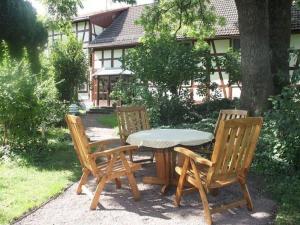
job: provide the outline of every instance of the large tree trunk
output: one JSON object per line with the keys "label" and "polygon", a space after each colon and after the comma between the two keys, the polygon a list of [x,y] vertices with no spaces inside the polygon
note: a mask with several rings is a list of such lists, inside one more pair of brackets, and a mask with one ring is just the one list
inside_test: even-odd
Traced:
{"label": "large tree trunk", "polygon": [[290,46],[291,24],[291,8],[292,0],[272,0],[269,4],[269,34],[270,40],[271,62],[271,72],[273,76],[274,83],[275,93],[276,94],[280,93],[283,87],[289,84],[289,55],[288,50]]}
{"label": "large tree trunk", "polygon": [[241,61],[242,83],[243,86],[241,96],[241,106],[249,111],[251,115],[261,115],[268,106],[268,97],[273,94],[273,81],[270,66],[269,30],[268,13],[268,0],[235,0],[238,12],[241,47]]}

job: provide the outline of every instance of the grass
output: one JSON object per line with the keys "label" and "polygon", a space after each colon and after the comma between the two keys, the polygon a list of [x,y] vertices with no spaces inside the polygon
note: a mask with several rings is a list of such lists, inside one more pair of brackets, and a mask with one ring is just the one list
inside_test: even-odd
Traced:
{"label": "grass", "polygon": [[34,156],[29,159],[20,159],[16,162],[12,161],[8,162],[0,162],[0,224],[2,225],[11,223],[14,219],[19,217],[30,210],[41,205],[43,203],[60,192],[71,183],[79,178],[80,174],[80,169],[75,155],[68,139],[66,139],[66,130],[60,129],[55,129],[50,135],[51,137],[49,146],[50,150],[42,153],[38,156]]}
{"label": "grass", "polygon": [[98,119],[97,120],[99,123],[110,128],[114,128],[118,126],[117,117],[115,113],[111,113],[113,114],[104,114],[100,115]]}

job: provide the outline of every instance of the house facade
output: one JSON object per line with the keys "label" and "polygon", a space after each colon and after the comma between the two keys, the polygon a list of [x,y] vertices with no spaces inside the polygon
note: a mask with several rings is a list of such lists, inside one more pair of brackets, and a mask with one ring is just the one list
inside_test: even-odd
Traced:
{"label": "house facade", "polygon": [[[130,71],[124,71],[121,69],[122,63],[120,59],[129,49],[138,46],[140,38],[144,35],[143,28],[134,22],[141,16],[146,5],[134,6],[105,11],[76,18],[73,21],[73,28],[76,35],[83,43],[83,47],[90,61],[90,66],[89,85],[85,84],[80,92],[80,97],[82,100],[89,101],[95,106],[111,106],[110,94],[114,85],[121,76],[131,76]],[[222,27],[217,27],[215,36],[207,40],[211,50],[211,54],[217,57],[223,55],[231,48],[236,49],[240,48],[238,21],[238,16],[234,0],[213,0],[211,1],[216,11],[217,15],[225,17],[226,25]],[[219,65],[215,65],[215,71],[211,76],[211,81],[217,83],[222,96],[230,99],[240,96],[240,88],[236,85],[228,86],[228,80],[229,76]],[[300,11],[293,7],[292,10],[292,17],[291,48],[300,49]],[[201,101],[201,97],[197,95],[197,83],[191,82],[190,90],[195,101]],[[51,31],[49,34],[49,44],[59,38],[63,38],[63,35]],[[290,64],[291,71],[298,66],[298,60],[291,57]]]}

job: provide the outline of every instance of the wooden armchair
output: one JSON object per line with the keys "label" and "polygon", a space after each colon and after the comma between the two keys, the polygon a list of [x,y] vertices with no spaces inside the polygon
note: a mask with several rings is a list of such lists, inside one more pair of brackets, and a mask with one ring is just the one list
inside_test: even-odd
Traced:
{"label": "wooden armchair", "polygon": [[214,133],[215,138],[217,133],[217,132],[220,125],[221,121],[233,119],[246,118],[248,115],[248,111],[244,110],[230,109],[226,109],[228,110],[220,110],[219,115],[215,126]]}
{"label": "wooden armchair", "polygon": [[219,115],[217,121],[215,125],[214,134],[214,139],[210,142],[206,143],[199,149],[193,150],[196,152],[205,156],[206,157],[210,157],[212,152],[215,141],[216,135],[219,128],[221,122],[227,120],[233,119],[246,118],[248,115],[248,111],[244,110],[231,109],[227,109],[225,110],[220,110]]}
{"label": "wooden armchair", "polygon": [[[182,194],[189,190],[183,190],[184,183],[187,182],[199,191],[200,196],[204,209],[205,220],[209,225],[212,224],[211,214],[219,212],[246,204],[249,210],[253,210],[253,206],[246,182],[246,177],[252,161],[262,125],[262,118],[253,118],[249,117],[247,118],[221,121],[219,130],[218,131],[211,160],[206,159],[195,153],[185,148],[179,147],[175,148],[175,150],[184,156],[184,161],[183,166],[178,166],[175,170],[180,176],[176,192],[175,205],[179,206]],[[209,208],[206,192],[235,183],[239,183],[243,194],[243,199],[215,208]]]}
{"label": "wooden armchair", "polygon": [[[68,115],[65,117],[71,135],[75,150],[81,165],[83,173],[77,189],[77,194],[82,193],[82,186],[86,184],[89,176],[91,174],[96,178],[97,186],[90,208],[91,209],[96,209],[100,195],[104,188],[106,183],[111,180],[115,180],[117,188],[121,188],[121,182],[119,178],[123,176],[127,176],[135,201],[141,197],[133,174],[136,170],[141,168],[140,164],[128,162],[124,153],[128,151],[132,151],[137,149],[137,146],[124,146],[111,149],[106,149],[106,146],[115,143],[117,139],[113,139],[89,143],[86,135],[84,127],[80,118],[72,115]],[[98,151],[91,153],[91,147],[97,147]],[[99,163],[95,162],[102,157],[105,159]]]}
{"label": "wooden armchair", "polygon": [[[131,106],[129,107],[117,107],[117,113],[119,132],[120,138],[123,145],[127,145],[126,141],[129,135],[136,132],[150,129],[149,119],[147,113],[146,108],[142,106]],[[130,159],[133,163],[133,154],[132,150],[129,154],[130,158]],[[151,159],[139,160],[139,162],[144,161],[153,161],[153,153]]]}

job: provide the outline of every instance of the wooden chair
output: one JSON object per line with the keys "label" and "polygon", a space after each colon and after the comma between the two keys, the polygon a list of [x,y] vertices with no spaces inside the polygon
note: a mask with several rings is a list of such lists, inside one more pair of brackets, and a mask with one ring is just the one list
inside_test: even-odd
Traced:
{"label": "wooden chair", "polygon": [[248,115],[248,111],[244,110],[230,109],[226,109],[228,110],[220,110],[219,115],[215,126],[214,133],[215,138],[217,133],[217,132],[220,125],[221,121],[226,120],[233,119],[246,118]]}
{"label": "wooden chair", "polygon": [[[127,176],[135,201],[140,198],[140,195],[133,172],[141,168],[140,164],[128,162],[124,153],[128,151],[136,150],[138,146],[123,146],[110,149],[106,149],[106,146],[115,143],[117,139],[111,139],[89,143],[86,135],[84,127],[80,118],[80,117],[69,115],[65,117],[71,135],[75,150],[81,165],[83,173],[77,189],[77,194],[82,193],[82,186],[86,184],[89,176],[91,174],[96,178],[97,186],[90,208],[91,209],[96,209],[100,195],[108,181],[115,180],[117,188],[121,188],[121,182],[119,178],[123,176]],[[91,153],[91,147],[97,147],[98,151]],[[106,158],[99,163],[96,162],[102,157]]]}
{"label": "wooden chair", "polygon": [[[150,129],[149,119],[145,107],[141,106],[130,106],[126,107],[117,107],[117,113],[119,132],[120,137],[122,145],[127,145],[126,141],[129,135],[136,132]],[[135,162],[149,161],[153,161],[153,153],[151,159],[146,159],[137,161]],[[132,150],[129,154],[130,158],[130,159],[133,163],[133,154]]]}
{"label": "wooden chair", "polygon": [[231,109],[228,109],[224,110],[220,110],[219,115],[217,121],[215,125],[214,134],[214,139],[210,142],[206,143],[199,149],[195,149],[194,151],[206,157],[211,157],[211,155],[215,141],[216,135],[221,122],[222,121],[226,120],[242,118],[246,118],[248,115],[248,111],[244,110]]}
{"label": "wooden chair", "polygon": [[[211,160],[206,159],[195,153],[183,147],[178,147],[174,149],[184,156],[184,162],[182,166],[177,166],[175,170],[180,176],[176,192],[175,201],[175,205],[179,206],[183,192],[187,192],[192,190],[183,190],[184,183],[187,182],[199,191],[200,196],[204,209],[204,214],[205,220],[209,225],[212,224],[211,214],[224,211],[230,208],[241,206],[246,204],[249,210],[253,210],[253,206],[246,182],[246,177],[252,161],[262,125],[262,118],[253,118],[250,117],[246,118],[221,121],[217,135]],[[206,192],[223,187],[235,183],[239,183],[243,194],[243,199],[215,208],[209,208]]]}

